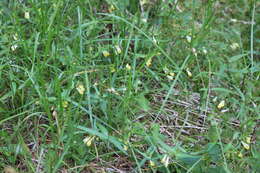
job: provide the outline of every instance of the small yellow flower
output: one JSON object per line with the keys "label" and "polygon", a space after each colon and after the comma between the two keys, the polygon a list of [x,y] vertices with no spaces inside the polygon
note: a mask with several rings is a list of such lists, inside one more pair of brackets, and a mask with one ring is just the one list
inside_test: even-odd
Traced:
{"label": "small yellow flower", "polygon": [[202,51],[205,55],[206,54],[208,53],[206,48],[204,47],[203,46]]}
{"label": "small yellow flower", "polygon": [[169,80],[173,80],[174,79],[173,76],[167,75],[167,77]]}
{"label": "small yellow flower", "polygon": [[14,51],[19,47],[15,44],[11,46],[11,50]]}
{"label": "small yellow flower", "polygon": [[168,167],[169,163],[170,157],[166,155],[165,154],[161,161],[162,165],[163,163],[165,167]]}
{"label": "small yellow flower", "polygon": [[152,58],[149,58],[146,63],[146,66],[149,67],[151,66],[152,62]]}
{"label": "small yellow flower", "polygon": [[68,102],[67,101],[63,101],[62,104],[63,107],[66,108],[68,107]]}
{"label": "small yellow flower", "polygon": [[222,109],[225,105],[225,101],[223,100],[218,104],[217,108],[220,109]]}
{"label": "small yellow flower", "polygon": [[250,145],[242,141],[241,142],[242,144],[245,149],[248,150],[250,149]]}
{"label": "small yellow flower", "polygon": [[119,45],[116,45],[115,48],[116,54],[121,54],[122,52],[122,51]]}
{"label": "small yellow flower", "polygon": [[131,66],[128,64],[126,64],[126,68],[127,70],[131,70]]}
{"label": "small yellow flower", "polygon": [[117,92],[116,91],[114,88],[108,88],[107,91],[113,93]]}
{"label": "small yellow flower", "polygon": [[93,141],[95,138],[95,136],[90,137],[89,135],[88,137],[84,138],[83,141],[89,148],[91,146]]}
{"label": "small yellow flower", "polygon": [[192,48],[193,55],[194,54],[197,58],[197,52],[195,48]]}
{"label": "small yellow flower", "polygon": [[58,114],[56,110],[55,109],[52,113],[52,115],[53,117],[57,117]]}
{"label": "small yellow flower", "polygon": [[115,67],[110,67],[110,72],[112,73],[116,72],[116,71]]}
{"label": "small yellow flower", "polygon": [[187,75],[190,77],[192,77],[192,74],[188,68],[186,70]]}
{"label": "small yellow flower", "polygon": [[13,36],[13,38],[16,42],[18,40],[18,36],[16,32]]}
{"label": "small yellow flower", "polygon": [[170,72],[169,75],[173,77],[175,76],[175,73],[174,72]]}
{"label": "small yellow flower", "polygon": [[246,141],[249,145],[251,142],[251,137],[246,137]]}
{"label": "small yellow flower", "polygon": [[112,5],[111,4],[108,10],[110,14],[111,13],[115,10],[115,7]]}
{"label": "small yellow flower", "polygon": [[80,93],[79,94],[83,95],[85,91],[85,89],[83,85],[81,84],[79,84],[76,89],[78,89],[76,90]]}
{"label": "small yellow flower", "polygon": [[105,51],[102,52],[104,57],[106,57],[110,56],[110,53],[109,52],[105,50]]}
{"label": "small yellow flower", "polygon": [[25,12],[24,15],[25,20],[26,19],[30,19],[30,13],[29,12]]}
{"label": "small yellow flower", "polygon": [[114,94],[119,95],[121,95],[113,88],[108,88],[107,91]]}
{"label": "small yellow flower", "polygon": [[239,44],[237,43],[232,43],[230,46],[232,50],[237,50],[235,49],[239,48]]}
{"label": "small yellow flower", "polygon": [[128,146],[127,145],[123,145],[125,146],[123,147],[126,152],[128,150]]}
{"label": "small yellow flower", "polygon": [[191,37],[187,35],[186,38],[187,42],[190,43],[191,43]]}
{"label": "small yellow flower", "polygon": [[149,164],[151,167],[155,167],[155,163],[151,160],[150,159]]}
{"label": "small yellow flower", "polygon": [[243,158],[243,156],[241,152],[239,152],[238,155],[239,158]]}
{"label": "small yellow flower", "polygon": [[140,19],[145,23],[147,23],[147,18],[143,17]]}

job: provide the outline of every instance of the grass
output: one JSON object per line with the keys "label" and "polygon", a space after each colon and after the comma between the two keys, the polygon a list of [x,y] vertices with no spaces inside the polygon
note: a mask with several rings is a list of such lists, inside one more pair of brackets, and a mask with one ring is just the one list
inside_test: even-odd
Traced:
{"label": "grass", "polygon": [[136,0],[91,0],[81,1],[59,0],[44,0],[10,1],[4,0],[0,2],[1,23],[0,28],[0,116],[0,171],[9,172],[162,172],[259,172],[260,127],[259,98],[260,85],[259,38],[260,3],[254,0],[248,1],[241,0],[233,1],[188,1],[156,0],[152,1]]}

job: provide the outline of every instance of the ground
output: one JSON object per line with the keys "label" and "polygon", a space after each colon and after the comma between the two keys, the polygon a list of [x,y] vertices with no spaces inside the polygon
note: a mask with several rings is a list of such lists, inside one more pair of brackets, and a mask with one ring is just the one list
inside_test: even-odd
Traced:
{"label": "ground", "polygon": [[188,1],[180,0],[74,0],[25,0],[15,1],[1,0],[0,5],[0,123],[0,170],[6,173],[55,172],[67,173],[82,172],[192,172],[196,173],[205,172],[260,172],[260,115],[259,111],[260,89],[260,25],[260,3],[255,0],[219,1],[207,0]]}

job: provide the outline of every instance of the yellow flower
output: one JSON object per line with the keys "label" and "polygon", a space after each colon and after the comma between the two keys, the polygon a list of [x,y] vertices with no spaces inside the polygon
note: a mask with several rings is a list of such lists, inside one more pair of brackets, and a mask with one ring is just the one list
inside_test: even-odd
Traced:
{"label": "yellow flower", "polygon": [[237,50],[235,49],[239,48],[239,44],[237,43],[232,43],[230,46],[232,50]]}
{"label": "yellow flower", "polygon": [[76,89],[78,89],[76,90],[80,93],[79,94],[83,95],[85,91],[85,89],[83,85],[81,84],[79,84]]}
{"label": "yellow flower", "polygon": [[149,164],[152,168],[153,167],[155,166],[155,163],[151,160],[150,159]]}
{"label": "yellow flower", "polygon": [[218,104],[217,108],[220,109],[222,109],[225,105],[225,101],[223,100]]}
{"label": "yellow flower", "polygon": [[205,54],[207,54],[207,50],[204,46],[202,49],[202,52]]}
{"label": "yellow flower", "polygon": [[152,58],[149,58],[146,63],[146,66],[149,67],[151,66],[152,62]]}
{"label": "yellow flower", "polygon": [[122,52],[122,51],[119,45],[116,45],[115,48],[116,54],[121,54]]}
{"label": "yellow flower", "polygon": [[167,77],[169,80],[173,80],[173,78],[175,75],[175,73],[174,72],[170,72],[170,70],[166,67],[164,67],[163,70],[166,75],[167,73]]}
{"label": "yellow flower", "polygon": [[188,43],[191,43],[191,37],[187,35],[186,38]]}
{"label": "yellow flower", "polygon": [[192,48],[193,55],[194,54],[197,58],[197,52],[195,48]]}
{"label": "yellow flower", "polygon": [[163,163],[165,167],[168,167],[169,163],[170,157],[166,155],[165,154],[161,161],[162,165]]}
{"label": "yellow flower", "polygon": [[116,72],[116,71],[115,67],[110,67],[110,72],[112,73]]}
{"label": "yellow flower", "polygon": [[246,137],[246,141],[249,145],[251,142],[251,137]]}
{"label": "yellow flower", "polygon": [[140,19],[145,23],[147,23],[147,18],[143,17]]}
{"label": "yellow flower", "polygon": [[114,94],[119,95],[121,95],[113,88],[108,88],[107,91]]}
{"label": "yellow flower", "polygon": [[111,13],[115,10],[115,7],[112,5],[111,4],[108,10],[110,14]]}
{"label": "yellow flower", "polygon": [[242,141],[241,142],[242,144],[245,149],[248,150],[250,149],[250,145]]}
{"label": "yellow flower", "polygon": [[238,155],[239,158],[242,158],[243,156],[241,152],[239,152]]}
{"label": "yellow flower", "polygon": [[15,44],[11,46],[11,50],[14,51],[19,47]]}
{"label": "yellow flower", "polygon": [[108,88],[107,91],[113,93],[117,92],[116,91],[114,88]]}
{"label": "yellow flower", "polygon": [[16,42],[18,40],[18,36],[16,32],[13,36],[13,38]]}
{"label": "yellow flower", "polygon": [[91,146],[93,141],[95,138],[95,136],[90,137],[89,135],[88,137],[84,138],[83,141],[89,148]]}
{"label": "yellow flower", "polygon": [[192,77],[192,73],[190,72],[188,68],[187,67],[186,72],[189,77]]}
{"label": "yellow flower", "polygon": [[175,76],[175,73],[174,72],[170,72],[169,75],[173,77]]}
{"label": "yellow flower", "polygon": [[124,150],[127,151],[128,150],[128,146],[126,145],[124,145]]}
{"label": "yellow flower", "polygon": [[173,76],[167,75],[167,77],[169,80],[173,80]]}
{"label": "yellow flower", "polygon": [[126,68],[127,70],[131,70],[131,66],[128,64],[126,64]]}
{"label": "yellow flower", "polygon": [[110,53],[109,52],[105,50],[105,51],[102,52],[104,57],[106,57],[110,56]]}
{"label": "yellow flower", "polygon": [[26,19],[30,19],[30,13],[29,12],[25,12],[24,15],[25,20]]}
{"label": "yellow flower", "polygon": [[68,107],[68,102],[67,101],[63,101],[62,104],[63,107],[66,108]]}
{"label": "yellow flower", "polygon": [[52,116],[56,118],[58,114],[56,110],[53,110],[52,115]]}

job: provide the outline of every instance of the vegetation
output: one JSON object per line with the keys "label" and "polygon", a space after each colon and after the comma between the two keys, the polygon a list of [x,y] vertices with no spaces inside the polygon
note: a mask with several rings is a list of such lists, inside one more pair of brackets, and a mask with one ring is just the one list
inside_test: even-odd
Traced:
{"label": "vegetation", "polygon": [[217,172],[260,172],[260,115],[259,110],[260,92],[260,43],[260,2],[252,0],[219,1],[205,0],[97,0],[1,0],[0,5],[0,115],[0,170],[7,172],[133,172]]}

